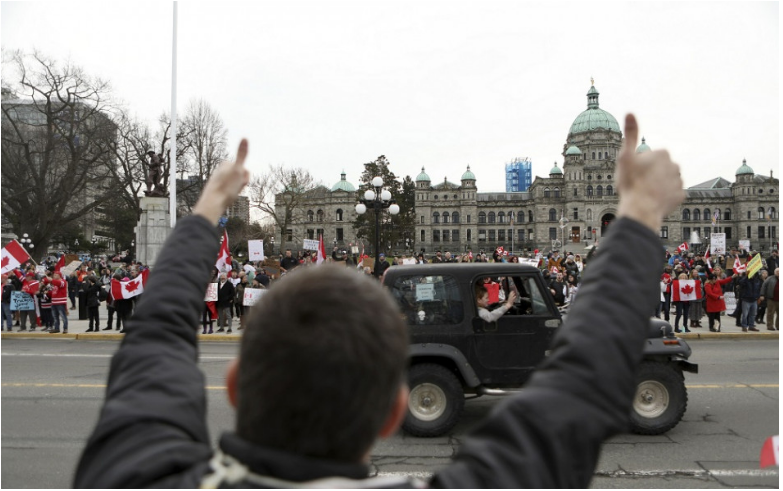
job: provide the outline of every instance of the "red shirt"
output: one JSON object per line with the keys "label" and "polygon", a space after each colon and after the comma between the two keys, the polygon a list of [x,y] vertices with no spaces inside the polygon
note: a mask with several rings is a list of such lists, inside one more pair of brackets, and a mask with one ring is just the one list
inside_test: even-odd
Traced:
{"label": "red shirt", "polygon": [[488,304],[491,305],[499,302],[499,292],[500,284],[493,282],[488,283],[483,283],[484,288],[488,291]]}
{"label": "red shirt", "polygon": [[62,280],[52,280],[51,285],[52,289],[50,294],[51,298],[52,305],[67,305],[68,292],[67,281],[60,279]]}

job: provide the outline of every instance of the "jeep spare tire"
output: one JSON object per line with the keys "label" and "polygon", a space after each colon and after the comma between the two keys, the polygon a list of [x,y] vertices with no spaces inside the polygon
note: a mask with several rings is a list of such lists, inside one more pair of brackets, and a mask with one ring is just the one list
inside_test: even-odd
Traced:
{"label": "jeep spare tire", "polygon": [[410,394],[408,404],[408,411],[402,429],[415,436],[426,437],[433,437],[445,434],[455,426],[459,419],[464,407],[464,395],[462,386],[458,378],[448,369],[440,365],[427,363],[415,365],[409,370],[409,382]]}
{"label": "jeep spare tire", "polygon": [[687,405],[687,394],[682,373],[679,369],[668,363],[646,361],[642,363],[639,369],[636,380],[636,389],[631,416],[632,431],[637,434],[654,435],[663,434],[677,425],[684,415]]}

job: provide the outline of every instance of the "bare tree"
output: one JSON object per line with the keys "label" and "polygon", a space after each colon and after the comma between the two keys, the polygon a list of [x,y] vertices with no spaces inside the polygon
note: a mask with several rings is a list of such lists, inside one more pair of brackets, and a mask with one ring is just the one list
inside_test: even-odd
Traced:
{"label": "bare tree", "polygon": [[19,94],[20,100],[2,100],[2,212],[11,223],[16,234],[30,233],[34,242],[46,250],[51,239],[58,230],[80,220],[111,196],[115,182],[111,179],[112,147],[118,129],[108,115],[114,109],[108,101],[110,87],[107,82],[89,76],[80,68],[69,63],[59,65],[37,53],[29,56],[16,52],[8,62],[18,77],[13,85],[6,86]]}
{"label": "bare tree", "polygon": [[[294,224],[304,223],[306,219],[304,206],[313,190],[317,185],[312,175],[304,168],[289,168],[283,165],[271,166],[270,171],[259,176],[254,176],[247,188],[250,196],[251,205],[257,208],[271,218],[280,234],[282,247],[287,240],[287,230],[293,228]],[[298,241],[301,237],[292,237],[292,241]]]}

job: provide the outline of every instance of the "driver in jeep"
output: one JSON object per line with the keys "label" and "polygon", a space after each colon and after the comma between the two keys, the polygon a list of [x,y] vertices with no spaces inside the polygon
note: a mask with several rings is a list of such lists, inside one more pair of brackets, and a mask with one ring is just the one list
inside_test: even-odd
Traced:
{"label": "driver in jeep", "polygon": [[77,487],[185,487],[358,487],[585,488],[590,484],[604,440],[626,430],[651,312],[660,296],[659,281],[662,253],[658,236],[663,217],[675,210],[684,197],[679,169],[663,149],[635,154],[639,131],[634,116],[625,118],[625,140],[617,162],[618,216],[602,241],[602,251],[592,262],[570,314],[554,338],[551,354],[536,370],[521,393],[505,400],[464,440],[451,465],[435,473],[428,483],[403,478],[369,477],[371,451],[377,440],[395,433],[406,413],[408,392],[405,374],[409,346],[406,327],[392,298],[380,285],[343,267],[298,268],[266,294],[250,313],[238,360],[230,365],[227,380],[228,398],[236,408],[236,426],[221,437],[218,449],[213,449],[206,421],[205,377],[198,367],[198,314],[220,244],[215,226],[250,178],[244,166],[248,145],[241,141],[235,162],[223,163],[210,177],[192,215],[181,219],[165,244],[133,318],[128,322],[126,337],[112,360],[104,406],[80,460],[73,484]]}

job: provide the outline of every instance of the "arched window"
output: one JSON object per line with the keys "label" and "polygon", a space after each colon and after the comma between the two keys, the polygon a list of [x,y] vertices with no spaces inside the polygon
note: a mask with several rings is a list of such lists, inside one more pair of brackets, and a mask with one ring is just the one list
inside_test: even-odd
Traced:
{"label": "arched window", "polygon": [[548,187],[547,186],[544,190],[544,196],[545,198],[549,198],[550,196],[550,188]]}
{"label": "arched window", "polygon": [[607,185],[606,190],[606,195],[609,196],[613,196],[613,189],[612,185]]}
{"label": "arched window", "polygon": [[343,210],[341,209],[337,209],[336,212],[336,221],[343,221]]}
{"label": "arched window", "polygon": [[450,215],[449,212],[443,212],[442,217],[443,222],[444,224],[449,223],[450,219]]}
{"label": "arched window", "polygon": [[703,220],[706,221],[710,221],[711,219],[711,213],[709,208],[705,208],[703,211]]}
{"label": "arched window", "polygon": [[557,221],[557,213],[555,209],[553,208],[549,210],[549,221]]}
{"label": "arched window", "polygon": [[455,212],[452,213],[452,222],[455,223],[459,223],[460,219],[459,218],[459,213],[455,211]]}
{"label": "arched window", "polygon": [[505,223],[505,213],[501,211],[501,212],[498,213],[497,217],[498,223]]}
{"label": "arched window", "polygon": [[588,197],[592,197],[593,195],[593,187],[590,185],[588,185],[586,189],[586,194]]}
{"label": "arched window", "polygon": [[432,223],[435,224],[441,223],[440,222],[440,215],[438,212],[434,212],[433,215]]}
{"label": "arched window", "polygon": [[307,216],[308,222],[313,222],[314,220],[314,213],[312,210],[308,210],[307,212]]}
{"label": "arched window", "polygon": [[494,212],[489,212],[488,217],[488,222],[492,224],[493,223],[495,223],[496,217]]}
{"label": "arched window", "polygon": [[533,217],[533,213],[531,209],[529,212],[528,210],[528,220],[529,222],[533,222],[534,221]]}
{"label": "arched window", "polygon": [[592,211],[591,209],[587,209],[586,214],[586,219],[588,222],[592,221],[593,217]]}
{"label": "arched window", "polygon": [[697,207],[693,211],[693,220],[695,221],[699,221],[701,220],[700,211]]}
{"label": "arched window", "polygon": [[509,222],[510,223],[514,221],[514,213],[513,211],[509,211],[507,214]]}
{"label": "arched window", "polygon": [[596,157],[596,153],[594,152],[592,152],[592,159],[595,159]]}
{"label": "arched window", "polygon": [[318,209],[316,213],[316,217],[318,222],[323,222],[324,220],[324,214],[323,210]]}
{"label": "arched window", "polygon": [[525,219],[525,212],[522,210],[520,210],[517,214],[517,219],[519,223],[524,223]]}
{"label": "arched window", "polygon": [[480,212],[478,216],[478,221],[481,225],[482,224],[486,223],[486,213],[484,212]]}
{"label": "arched window", "polygon": [[731,220],[731,211],[728,207],[724,212],[724,220],[728,221]]}
{"label": "arched window", "polygon": [[596,192],[597,196],[603,196],[603,187],[600,185],[598,185],[596,189]]}
{"label": "arched window", "polygon": [[691,215],[690,210],[686,208],[687,209],[683,209],[682,214],[682,219],[683,221],[687,221],[691,220]]}
{"label": "arched window", "polygon": [[776,214],[776,210],[775,207],[770,207],[768,211],[768,212],[770,219],[775,219],[777,218]]}
{"label": "arched window", "polygon": [[560,198],[560,189],[559,187],[555,187],[554,190],[554,197],[556,198]]}
{"label": "arched window", "polygon": [[759,207],[758,210],[758,219],[761,220],[765,219],[765,211],[763,207]]}

